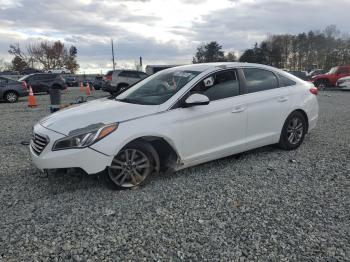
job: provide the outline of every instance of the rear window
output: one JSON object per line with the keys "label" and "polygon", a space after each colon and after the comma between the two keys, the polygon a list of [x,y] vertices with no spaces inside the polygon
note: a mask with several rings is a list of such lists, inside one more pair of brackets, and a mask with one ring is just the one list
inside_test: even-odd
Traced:
{"label": "rear window", "polygon": [[148,76],[147,74],[142,72],[138,72],[139,76],[142,78],[144,78]]}
{"label": "rear window", "polygon": [[295,81],[291,80],[288,78],[279,74],[278,73],[279,82],[279,86],[281,87],[285,87],[295,85],[296,83]]}
{"label": "rear window", "polygon": [[108,71],[106,74],[106,76],[111,76],[113,73],[113,71]]}
{"label": "rear window", "polygon": [[243,71],[245,76],[248,92],[248,93],[252,93],[257,92],[273,89],[278,87],[278,81],[275,75],[271,72],[263,69],[251,68],[244,68]]}

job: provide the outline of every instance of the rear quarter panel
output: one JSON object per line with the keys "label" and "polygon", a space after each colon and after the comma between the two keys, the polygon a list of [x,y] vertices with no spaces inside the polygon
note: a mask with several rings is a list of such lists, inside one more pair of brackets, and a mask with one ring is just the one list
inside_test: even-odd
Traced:
{"label": "rear quarter panel", "polygon": [[310,83],[306,82],[304,83],[299,83],[296,85],[291,87],[290,97],[291,99],[291,104],[290,113],[296,110],[303,110],[306,114],[308,118],[309,126],[309,131],[315,127],[318,119],[319,106],[318,105],[317,96],[312,94],[309,90],[311,89],[309,88],[315,87]]}

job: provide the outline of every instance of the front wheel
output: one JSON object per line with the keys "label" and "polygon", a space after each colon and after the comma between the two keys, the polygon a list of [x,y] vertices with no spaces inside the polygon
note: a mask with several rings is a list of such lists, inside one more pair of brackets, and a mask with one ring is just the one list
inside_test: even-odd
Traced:
{"label": "front wheel", "polygon": [[282,149],[289,150],[293,150],[298,148],[302,143],[306,134],[307,130],[307,121],[304,116],[301,112],[295,111],[289,116],[285,122],[281,133],[280,140],[278,144]]}
{"label": "front wheel", "polygon": [[156,162],[153,156],[154,150],[152,146],[146,143],[133,143],[123,148],[114,158],[111,164],[108,168],[108,174],[110,179],[118,189],[126,189],[141,185],[145,182],[156,168]]}
{"label": "front wheel", "polygon": [[316,82],[316,86],[320,91],[324,91],[327,87],[329,87],[330,84],[329,83],[327,80],[320,80]]}
{"label": "front wheel", "polygon": [[5,95],[5,101],[9,103],[14,103],[18,101],[18,97],[17,93],[12,91],[8,91]]}

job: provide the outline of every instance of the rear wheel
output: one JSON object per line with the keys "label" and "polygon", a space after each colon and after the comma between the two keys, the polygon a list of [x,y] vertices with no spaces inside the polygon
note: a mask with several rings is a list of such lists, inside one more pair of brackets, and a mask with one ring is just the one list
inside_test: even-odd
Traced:
{"label": "rear wheel", "polygon": [[280,140],[278,146],[286,150],[292,150],[298,148],[302,143],[304,139],[305,135],[307,131],[307,121],[302,113],[298,111],[295,111],[288,117],[284,124],[280,138]]}
{"label": "rear wheel", "polygon": [[5,93],[4,97],[6,102],[10,103],[14,103],[18,101],[18,94],[16,92],[12,91],[9,91]]}
{"label": "rear wheel", "polygon": [[122,84],[118,84],[117,88],[118,90],[118,94],[119,94],[123,92],[129,88],[129,84],[125,83],[120,83]]}
{"label": "rear wheel", "polygon": [[153,156],[155,150],[154,150],[152,146],[146,143],[137,142],[128,145],[121,150],[114,158],[111,164],[108,168],[108,174],[110,179],[118,189],[126,189],[130,188],[144,184],[147,179],[156,169],[155,160]]}

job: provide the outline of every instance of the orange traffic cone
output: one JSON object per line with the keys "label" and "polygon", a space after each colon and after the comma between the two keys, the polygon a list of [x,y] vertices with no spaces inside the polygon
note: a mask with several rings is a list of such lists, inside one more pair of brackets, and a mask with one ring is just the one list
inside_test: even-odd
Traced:
{"label": "orange traffic cone", "polygon": [[86,91],[86,95],[89,96],[91,95],[91,90],[90,89],[89,82],[87,82]]}
{"label": "orange traffic cone", "polygon": [[82,82],[80,82],[80,92],[84,92],[84,87]]}
{"label": "orange traffic cone", "polygon": [[28,105],[28,107],[31,107],[32,108],[37,106],[36,99],[33,92],[31,85],[30,84],[29,89]]}

